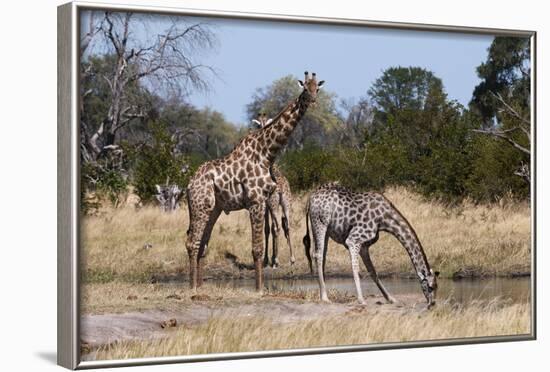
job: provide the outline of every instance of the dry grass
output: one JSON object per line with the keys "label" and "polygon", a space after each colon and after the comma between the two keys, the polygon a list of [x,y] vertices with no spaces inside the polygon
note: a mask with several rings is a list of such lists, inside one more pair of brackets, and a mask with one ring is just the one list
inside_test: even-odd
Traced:
{"label": "dry grass", "polygon": [[[180,310],[197,301],[196,297],[200,298],[200,302],[216,308],[254,304],[259,302],[282,301],[291,301],[299,303],[312,302],[319,302],[318,289],[310,290],[301,289],[283,290],[265,290],[263,294],[259,294],[251,288],[236,288],[229,284],[219,283],[206,283],[196,292],[192,291],[187,285],[128,283],[112,282],[108,283],[99,283],[83,284],[81,288],[81,314],[108,314],[134,312],[141,312],[149,310],[161,310],[165,311]],[[333,303],[357,304],[356,298],[354,294],[329,288],[329,295]]]}
{"label": "dry grass", "polygon": [[158,340],[134,342],[123,342],[101,348],[93,357],[101,360],[161,356],[187,355],[213,353],[303,348],[328,346],[443,339],[484,336],[528,334],[530,330],[530,312],[528,304],[505,305],[496,301],[471,305],[466,308],[454,306],[449,303],[440,304],[434,310],[420,313],[405,313],[370,310],[349,313],[344,316],[331,317],[286,324],[274,323],[268,317],[257,317],[237,318],[233,316],[220,316],[195,327],[179,327],[172,332],[169,338]]}
{"label": "dry grass", "polygon": [[[487,275],[507,275],[519,272],[528,272],[530,268],[530,210],[527,203],[503,203],[491,206],[477,206],[467,202],[457,207],[450,208],[434,202],[427,202],[419,195],[402,188],[388,189],[385,194],[408,219],[416,231],[423,244],[431,264],[445,276],[461,271],[480,273]],[[131,206],[115,209],[106,209],[97,215],[84,217],[82,224],[82,264],[84,281],[89,283],[124,282],[149,282],[152,276],[185,274],[189,270],[185,242],[188,219],[186,206],[172,214],[167,214],[154,207],[146,207],[138,210]],[[210,244],[205,271],[205,276],[228,277],[252,276],[252,272],[238,269],[225,258],[226,251],[236,255],[242,263],[251,263],[250,228],[247,211],[241,211],[221,216],[215,227]],[[302,275],[308,271],[301,241],[305,230],[304,208],[306,196],[295,196],[291,219],[291,232],[297,263],[291,268],[289,264],[289,253],[284,238],[280,238],[280,258],[282,265],[273,275],[279,277]],[[395,238],[383,233],[380,240],[372,249],[373,260],[380,273],[399,273],[412,272],[410,260]],[[327,269],[329,274],[350,274],[349,256],[343,247],[331,242],[329,246]],[[152,245],[150,249],[143,248],[148,244]]]}
{"label": "dry grass", "polygon": [[[318,290],[269,291],[262,296],[251,290],[232,287],[231,283],[222,281],[208,282],[200,290],[198,300],[186,285],[150,284],[152,278],[164,276],[178,280],[187,279],[188,262],[185,242],[188,220],[186,207],[172,214],[167,214],[154,207],[137,208],[127,206],[116,209],[104,209],[98,215],[85,217],[82,221],[82,283],[81,314],[119,313],[151,310],[181,312],[204,309],[215,309],[217,315],[199,324],[189,324],[167,331],[168,338],[151,340],[121,342],[102,347],[86,357],[100,359],[111,359],[266,350],[485,336],[525,334],[530,330],[530,308],[528,302],[516,304],[499,300],[471,303],[463,307],[441,300],[432,311],[422,312],[410,307],[388,311],[388,307],[372,305],[337,316],[323,312],[325,306],[308,319],[291,322],[278,322],[262,309],[300,304],[309,305],[318,301]],[[419,195],[402,188],[388,189],[385,194],[409,220],[422,242],[431,265],[449,278],[458,271],[489,275],[508,275],[519,272],[530,272],[530,209],[527,203],[503,203],[491,206],[477,206],[467,202],[452,208],[426,201]],[[241,263],[251,264],[250,227],[247,211],[241,211],[221,216],[214,229],[208,253],[204,276],[218,278],[240,278],[253,276],[253,271],[239,269],[224,257],[227,252],[234,254]],[[289,253],[284,238],[280,237],[280,269],[266,271],[266,276],[286,278],[305,275],[309,272],[301,241],[305,230],[304,210],[306,195],[295,196],[291,219],[291,232],[297,263],[291,268],[289,264]],[[383,233],[371,253],[380,274],[412,273],[409,257],[396,239]],[[328,275],[350,275],[349,257],[344,247],[331,242],[327,260]],[[354,308],[355,296],[333,290],[329,295],[334,302]],[[244,319],[228,311],[243,306],[258,307],[258,311]]]}

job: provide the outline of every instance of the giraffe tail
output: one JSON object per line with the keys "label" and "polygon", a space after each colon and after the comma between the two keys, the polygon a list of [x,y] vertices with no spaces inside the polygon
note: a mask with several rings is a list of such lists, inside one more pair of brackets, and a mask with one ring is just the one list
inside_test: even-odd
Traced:
{"label": "giraffe tail", "polygon": [[306,233],[303,239],[305,254],[307,258],[311,274],[312,275],[314,274],[313,269],[312,259],[310,254],[311,240],[309,232],[309,210],[310,204],[309,199],[306,205]]}

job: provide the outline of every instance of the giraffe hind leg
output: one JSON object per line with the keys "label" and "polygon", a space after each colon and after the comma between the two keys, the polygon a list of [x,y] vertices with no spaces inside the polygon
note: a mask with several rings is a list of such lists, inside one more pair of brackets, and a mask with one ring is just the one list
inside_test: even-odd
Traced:
{"label": "giraffe hind leg", "polygon": [[311,220],[312,224],[312,231],[314,240],[315,248],[315,257],[317,268],[318,279],[319,281],[320,297],[321,301],[326,302],[330,302],[327,292],[325,283],[324,274],[324,259],[326,248],[328,241],[327,231],[327,227],[323,225],[320,221],[316,221],[312,218]]}
{"label": "giraffe hind leg", "polygon": [[210,240],[211,234],[214,226],[218,218],[221,213],[221,210],[216,208],[211,213],[208,221],[204,230],[199,249],[197,257],[198,262],[197,267],[198,268],[197,275],[197,287],[201,287],[203,280],[203,275],[204,259],[206,255],[208,244]]}
{"label": "giraffe hind leg", "polygon": [[289,207],[287,203],[283,203],[282,208],[283,206],[283,214],[281,220],[282,227],[285,237],[286,238],[290,253],[290,262],[292,266],[295,262],[295,258],[290,237],[289,218]]}
{"label": "giraffe hind leg", "polygon": [[264,225],[265,245],[265,252],[263,262],[263,267],[267,267],[269,264],[269,238],[270,232],[269,213],[268,208],[266,208],[265,214]]}
{"label": "giraffe hind leg", "polygon": [[[267,205],[267,209],[271,218],[271,223],[272,245],[272,253],[271,264],[273,268],[279,267],[278,252],[278,239],[280,230],[278,220],[279,209],[277,201],[278,197],[278,193],[274,193],[268,200]],[[265,226],[265,230],[270,227]]]}
{"label": "giraffe hind leg", "polygon": [[272,256],[271,263],[273,268],[275,268],[279,266],[278,252],[278,238],[280,229],[278,224],[276,220],[274,219],[273,218],[271,226],[272,242]]}

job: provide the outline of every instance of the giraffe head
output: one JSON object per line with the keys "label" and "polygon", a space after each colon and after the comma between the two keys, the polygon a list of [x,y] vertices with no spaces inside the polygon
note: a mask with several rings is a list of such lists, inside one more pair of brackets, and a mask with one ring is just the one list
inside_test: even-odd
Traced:
{"label": "giraffe head", "polygon": [[434,272],[431,268],[427,274],[424,269],[417,273],[421,282],[421,286],[428,303],[428,309],[435,305],[435,301],[437,289],[437,277],[439,276],[439,272]]}
{"label": "giraffe head", "polygon": [[268,115],[263,112],[261,112],[258,116],[258,118],[257,119],[253,119],[252,122],[254,125],[261,129],[265,127],[271,123],[272,121],[272,119],[267,117],[267,116]]}
{"label": "giraffe head", "polygon": [[302,94],[304,98],[309,103],[314,104],[317,98],[318,93],[324,83],[324,80],[318,82],[316,77],[316,73],[311,73],[311,78],[306,70],[305,75],[305,81],[298,80],[299,85],[303,88]]}

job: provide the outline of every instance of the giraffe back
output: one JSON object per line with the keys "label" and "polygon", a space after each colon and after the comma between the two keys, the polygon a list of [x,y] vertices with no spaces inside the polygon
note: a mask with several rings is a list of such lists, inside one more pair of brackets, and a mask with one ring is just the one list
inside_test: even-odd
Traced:
{"label": "giraffe back", "polygon": [[383,219],[383,214],[389,211],[391,207],[387,200],[381,194],[374,192],[364,192],[360,193],[354,192],[344,187],[337,183],[329,183],[321,186],[310,196],[308,206],[312,224],[319,223],[327,226],[327,232],[332,239],[338,243],[344,244],[349,232],[356,227],[362,228],[366,231],[377,231],[381,226]]}

